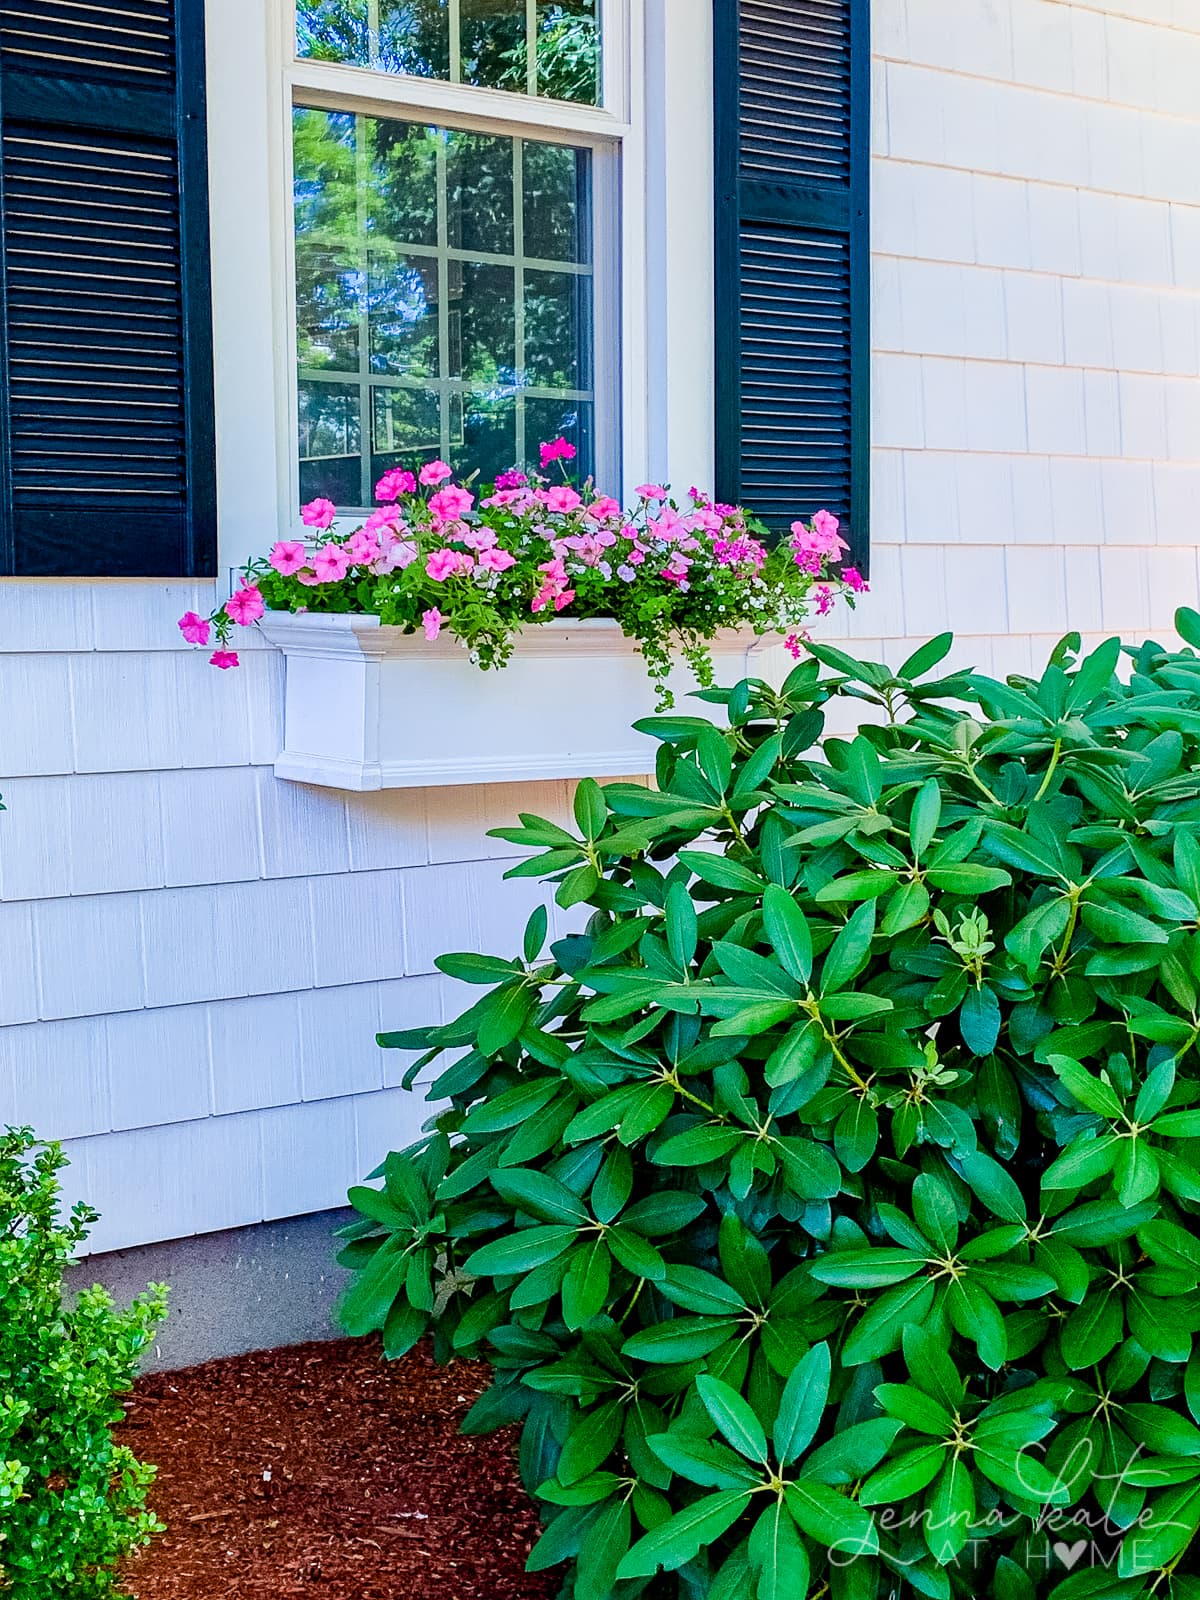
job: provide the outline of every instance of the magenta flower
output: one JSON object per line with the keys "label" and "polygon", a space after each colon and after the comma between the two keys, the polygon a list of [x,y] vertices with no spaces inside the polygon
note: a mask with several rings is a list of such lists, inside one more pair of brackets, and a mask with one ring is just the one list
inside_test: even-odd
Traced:
{"label": "magenta flower", "polygon": [[799,635],[793,633],[784,640],[784,647],[792,656],[797,661],[801,659],[802,655],[801,639]]}
{"label": "magenta flower", "polygon": [[450,522],[460,520],[473,507],[475,496],[470,492],[460,487],[452,486],[440,491],[431,497],[429,504],[431,513],[440,520]]}
{"label": "magenta flower", "polygon": [[575,459],[578,450],[562,436],[553,441],[544,443],[540,447],[540,453],[541,465],[544,470],[557,460],[569,461]]}
{"label": "magenta flower", "polygon": [[436,640],[440,633],[443,621],[443,617],[439,609],[435,607],[425,611],[422,616],[422,621],[426,638],[429,642]]}
{"label": "magenta flower", "polygon": [[511,486],[513,487],[498,488],[496,493],[482,502],[483,508],[511,508],[520,513],[527,509],[534,501],[533,492],[526,486]]}
{"label": "magenta flower", "polygon": [[452,476],[452,468],[445,461],[435,460],[421,468],[420,475],[420,483],[425,486],[435,486],[445,482]]}
{"label": "magenta flower", "polygon": [[857,593],[869,592],[869,585],[856,568],[852,567],[844,567],[841,576],[845,584],[853,591]]}
{"label": "magenta flower", "polygon": [[[792,534],[791,547],[799,565],[806,570],[820,571],[820,559],[837,559],[841,553],[849,548],[839,534],[839,519],[822,510],[813,519],[811,527],[801,521],[792,524]],[[813,556],[818,558],[816,565],[801,558]]]}
{"label": "magenta flower", "polygon": [[550,513],[567,514],[577,509],[582,503],[581,496],[569,486],[561,485],[539,492],[538,497]]}
{"label": "magenta flower", "polygon": [[319,583],[337,582],[344,578],[349,570],[350,558],[345,547],[331,542],[320,547],[313,558],[312,565]]}
{"label": "magenta flower", "polygon": [[817,602],[817,611],[819,616],[828,615],[834,608],[836,592],[833,586],[827,583],[814,585],[812,592]]}
{"label": "magenta flower", "polygon": [[394,502],[403,494],[410,494],[415,492],[417,485],[416,479],[412,472],[402,469],[396,468],[386,472],[376,485],[375,495],[378,502]]}
{"label": "magenta flower", "polygon": [[380,559],[382,552],[380,544],[374,533],[363,529],[353,534],[346,544],[345,549],[352,565],[368,565]]}
{"label": "magenta flower", "polygon": [[497,491],[506,491],[524,487],[528,484],[528,477],[522,472],[514,470],[497,475],[494,486]]}
{"label": "magenta flower", "polygon": [[569,589],[560,593],[554,597],[554,608],[556,612],[560,612],[568,606],[576,597],[575,591]]}
{"label": "magenta flower", "polygon": [[304,525],[322,530],[331,526],[336,516],[336,508],[333,502],[324,498],[317,498],[302,507],[301,515]]}
{"label": "magenta flower", "polygon": [[269,563],[275,571],[284,576],[291,576],[307,564],[307,552],[303,541],[279,541],[272,548],[268,557]]}
{"label": "magenta flower", "polygon": [[210,658],[211,665],[222,670],[236,668],[240,665],[238,653],[222,649],[217,649]]}
{"label": "magenta flower", "polygon": [[443,548],[433,552],[429,557],[426,564],[427,575],[435,581],[442,582],[455,575],[470,573],[474,567],[474,558],[465,552]]}
{"label": "magenta flower", "polygon": [[232,621],[241,626],[248,626],[260,619],[265,613],[265,606],[261,592],[256,585],[246,583],[244,579],[242,584],[225,605],[225,611]]}
{"label": "magenta flower", "polygon": [[188,643],[203,646],[209,643],[211,632],[210,623],[194,611],[188,611],[179,619],[178,626],[184,638]]}
{"label": "magenta flower", "polygon": [[509,569],[516,564],[517,558],[509,552],[496,546],[482,549],[478,557],[478,566],[483,570],[497,573],[501,573]]}

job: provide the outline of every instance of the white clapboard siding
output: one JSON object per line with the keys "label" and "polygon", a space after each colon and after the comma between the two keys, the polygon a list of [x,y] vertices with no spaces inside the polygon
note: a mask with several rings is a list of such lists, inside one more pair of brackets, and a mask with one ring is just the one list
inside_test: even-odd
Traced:
{"label": "white clapboard siding", "polygon": [[[442,1020],[474,997],[434,971],[441,952],[477,948],[512,955],[539,886],[501,878],[515,852],[485,834],[526,810],[566,819],[570,786],[560,783],[352,795],[279,783],[269,768],[280,746],[281,659],[248,637],[240,673],[218,673],[180,643],[173,618],[214,604],[211,583],[2,583],[0,591],[0,967],[0,1123],[29,1121],[69,1142],[70,1190],[104,1212],[93,1245],[105,1250],[335,1207],[350,1183],[418,1134],[426,1108],[399,1087],[413,1056],[376,1048],[376,1032]],[[1168,636],[1175,606],[1197,600],[1200,496],[1200,16],[1193,0],[874,0],[872,595],[821,629],[867,656],[897,662],[927,635],[954,627],[953,663],[1001,674],[1033,671],[1064,632]],[[219,403],[236,420],[246,387],[230,354],[270,338],[264,283],[223,262],[238,205],[263,207],[264,161],[246,161],[245,191],[213,216],[220,298]],[[223,525],[248,548],[276,521],[254,431],[238,423],[222,429]],[[670,451],[695,431],[704,355],[689,332],[667,341],[673,411],[657,428]],[[689,252],[688,308],[712,303],[704,252]],[[666,11],[694,29],[695,0],[664,0]],[[239,127],[266,128],[266,107],[239,107]],[[705,72],[686,95],[693,123],[708,87]],[[685,215],[706,215],[707,198],[683,195]],[[239,12],[228,70],[243,59]],[[578,925],[579,913],[553,919],[556,934]]]}

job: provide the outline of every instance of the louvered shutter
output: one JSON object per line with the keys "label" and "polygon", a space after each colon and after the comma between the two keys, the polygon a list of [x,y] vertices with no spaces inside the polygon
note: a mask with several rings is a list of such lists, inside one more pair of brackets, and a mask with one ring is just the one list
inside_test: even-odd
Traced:
{"label": "louvered shutter", "polygon": [[214,442],[202,0],[0,0],[0,234],[0,573],[79,576],[203,576],[216,572]]}
{"label": "louvered shutter", "polygon": [[717,213],[717,404],[718,485],[722,498],[746,504],[776,528],[826,507],[844,520],[858,564],[867,562],[869,475],[869,20],[867,0],[715,0]]}

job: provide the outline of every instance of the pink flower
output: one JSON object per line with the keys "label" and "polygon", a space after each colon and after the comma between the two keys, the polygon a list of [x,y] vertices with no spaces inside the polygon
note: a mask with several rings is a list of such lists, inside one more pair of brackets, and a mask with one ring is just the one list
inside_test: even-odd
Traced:
{"label": "pink flower", "polygon": [[312,563],[318,582],[325,583],[341,581],[346,575],[350,565],[350,557],[345,547],[335,543],[327,543],[319,548],[315,554]]}
{"label": "pink flower", "polygon": [[178,626],[185,640],[189,643],[203,646],[209,643],[211,632],[210,623],[194,611],[188,611],[179,619]]}
{"label": "pink flower", "polygon": [[594,534],[586,534],[570,538],[564,542],[588,567],[595,567],[602,561],[604,550],[616,544],[615,536],[607,531]]}
{"label": "pink flower", "polygon": [[442,582],[455,575],[469,573],[474,568],[474,558],[464,552],[443,548],[433,552],[429,557],[426,566],[427,575],[435,581]]}
{"label": "pink flower", "polygon": [[497,536],[493,530],[485,526],[470,528],[459,536],[464,544],[470,549],[477,551],[484,551],[492,548],[498,543]]}
{"label": "pink flower", "polygon": [[830,613],[834,608],[836,591],[831,584],[823,583],[814,585],[812,593],[816,599],[818,616],[824,616]]}
{"label": "pink flower", "polygon": [[799,565],[808,570],[819,570],[819,560],[816,567],[801,558],[811,556],[827,559],[837,559],[841,552],[848,550],[848,544],[839,536],[839,520],[824,510],[816,514],[810,527],[801,520],[792,524],[792,534],[791,547]]}
{"label": "pink flower", "polygon": [[502,573],[516,564],[517,558],[509,552],[498,547],[491,547],[481,550],[478,559],[478,566],[483,570],[498,573]]}
{"label": "pink flower", "polygon": [[243,579],[242,584],[225,605],[225,612],[237,625],[248,626],[262,617],[265,613],[265,606],[261,592],[256,585],[246,583]]}
{"label": "pink flower", "polygon": [[317,498],[303,506],[301,515],[304,525],[323,530],[331,526],[336,516],[336,508],[333,502],[324,498]]}
{"label": "pink flower", "polygon": [[363,529],[352,535],[344,547],[352,565],[369,565],[379,559],[382,553],[381,547],[375,535]]}
{"label": "pink flower", "polygon": [[830,541],[837,538],[839,533],[840,523],[838,518],[826,510],[822,509],[817,512],[813,519],[813,529],[818,535]]}
{"label": "pink flower", "polygon": [[431,513],[440,520],[449,522],[461,519],[473,507],[475,496],[463,488],[451,486],[444,489],[431,497],[429,504]]}
{"label": "pink flower", "polygon": [[795,660],[800,660],[803,654],[802,643],[809,638],[808,632],[792,633],[784,642],[784,648],[792,655]]}
{"label": "pink flower", "polygon": [[585,514],[591,521],[606,521],[621,514],[621,506],[615,499],[605,496],[597,499],[585,508]]}
{"label": "pink flower", "polygon": [[497,476],[494,486],[496,490],[501,492],[518,488],[525,487],[528,483],[528,477],[522,472],[513,470]]}
{"label": "pink flower", "polygon": [[525,511],[534,501],[533,492],[526,486],[511,486],[513,487],[498,488],[496,493],[482,502],[483,508],[512,508],[518,513]]}
{"label": "pink flower", "polygon": [[436,640],[440,633],[443,621],[443,617],[439,609],[435,607],[425,611],[422,616],[422,621],[426,638],[429,642]]}
{"label": "pink flower", "polygon": [[448,480],[452,475],[452,468],[446,462],[439,460],[434,460],[420,469],[420,481],[423,486],[435,486]]}
{"label": "pink flower", "polygon": [[578,508],[582,503],[581,496],[569,486],[559,485],[540,492],[538,497],[550,513],[567,514]]}
{"label": "pink flower", "polygon": [[554,597],[554,608],[556,612],[560,612],[564,609],[575,599],[576,595],[574,590],[565,590]]}
{"label": "pink flower", "polygon": [[211,665],[222,670],[236,668],[240,665],[238,654],[232,651],[217,649],[210,658]]}
{"label": "pink flower", "polygon": [[377,484],[375,492],[377,500],[381,502],[394,502],[403,494],[410,494],[415,492],[417,486],[416,479],[412,472],[403,469],[395,468],[384,474]]}
{"label": "pink flower", "polygon": [[575,459],[578,450],[562,436],[553,441],[540,445],[540,457],[543,470],[557,460],[569,461]]}
{"label": "pink flower", "polygon": [[304,569],[296,574],[298,582],[305,586],[311,587],[318,586],[322,580],[310,569]]}
{"label": "pink flower", "polygon": [[269,563],[274,570],[284,576],[291,576],[307,564],[307,552],[303,541],[279,541],[272,548],[268,557]]}
{"label": "pink flower", "polygon": [[398,532],[407,528],[399,507],[391,505],[373,511],[366,520],[362,531],[379,536],[390,531]]}
{"label": "pink flower", "polygon": [[418,546],[412,539],[393,539],[372,567],[373,573],[382,576],[387,575],[396,570],[408,567],[418,556]]}
{"label": "pink flower", "polygon": [[637,494],[645,500],[658,501],[666,500],[668,493],[667,489],[661,485],[649,484],[643,484],[636,489]]}
{"label": "pink flower", "polygon": [[844,567],[841,576],[843,581],[853,592],[860,593],[869,592],[869,585],[856,568],[852,567]]}

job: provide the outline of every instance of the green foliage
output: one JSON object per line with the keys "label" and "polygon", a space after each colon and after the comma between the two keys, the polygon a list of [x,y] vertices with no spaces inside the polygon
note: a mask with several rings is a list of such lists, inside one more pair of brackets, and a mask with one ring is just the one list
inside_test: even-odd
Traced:
{"label": "green foliage", "polygon": [[0,1594],[13,1600],[99,1600],[116,1594],[115,1566],[162,1527],[144,1505],[155,1472],[113,1441],[112,1428],[124,1415],[117,1396],[131,1388],[140,1357],[165,1313],[165,1290],[156,1288],[122,1312],[99,1287],[83,1293],[69,1310],[63,1303],[62,1276],[96,1216],[80,1205],[66,1220],[60,1216],[58,1174],[65,1163],[59,1146],[38,1144],[30,1130],[0,1130]]}
{"label": "green foliage", "polygon": [[[1115,639],[1080,661],[1078,637],[1064,641],[1039,680],[934,674],[951,646],[947,635],[895,671],[817,645],[779,693],[756,681],[708,694],[731,726],[675,715],[644,725],[662,741],[657,787],[580,785],[573,831],[531,816],[499,836],[537,852],[516,874],[553,876],[560,907],[591,906],[588,930],[545,949],[547,913],[534,914],[520,960],[451,955],[441,969],[487,991],[458,1021],[380,1041],[420,1055],[409,1078],[449,1051],[429,1096],[440,1105],[424,1140],[355,1192],[343,1259],[357,1271],[344,1311],[353,1332],[379,1329],[396,1357],[432,1327],[438,1357],[485,1356],[496,1382],[467,1419],[470,1432],[521,1422],[521,1469],[546,1522],[531,1567],[567,1565],[566,1596],[770,1600],[994,1596],[1001,1600],[1197,1600],[1200,1509],[1200,1075],[1200,657],[1147,643],[1124,662]],[[827,703],[851,695],[875,719],[850,741],[822,737]],[[1200,647],[1200,615],[1183,612],[1179,630]]]}

